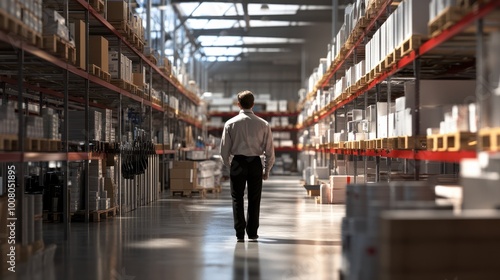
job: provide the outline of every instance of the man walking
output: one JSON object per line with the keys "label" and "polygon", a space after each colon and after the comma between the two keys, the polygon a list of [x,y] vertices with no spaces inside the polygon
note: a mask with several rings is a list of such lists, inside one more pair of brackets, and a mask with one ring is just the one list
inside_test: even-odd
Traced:
{"label": "man walking", "polygon": [[[238,242],[244,242],[245,230],[249,239],[253,241],[257,241],[258,235],[260,205],[263,180],[267,180],[275,159],[272,133],[268,122],[258,117],[253,113],[252,109],[254,105],[254,97],[251,91],[243,91],[238,94],[238,105],[241,109],[238,115],[228,120],[225,124],[221,141],[221,154],[224,165],[230,167],[230,181],[233,210],[234,227]],[[244,192],[246,184],[248,184],[248,201],[247,220],[245,220],[244,209]],[[265,162],[264,167],[261,158],[263,154],[265,158]]]}

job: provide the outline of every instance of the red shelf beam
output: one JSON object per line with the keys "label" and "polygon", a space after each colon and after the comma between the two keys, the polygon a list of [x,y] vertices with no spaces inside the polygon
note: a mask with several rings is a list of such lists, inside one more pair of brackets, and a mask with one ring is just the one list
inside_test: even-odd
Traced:
{"label": "red shelf beam", "polygon": [[461,160],[467,158],[476,158],[477,154],[475,151],[455,151],[457,152],[446,151],[408,150],[397,150],[375,149],[359,150],[361,149],[303,149],[306,150],[313,150],[319,152],[329,152],[333,154],[353,155],[360,156],[377,156],[384,157],[405,159],[426,160],[430,161],[451,162],[457,163]]}
{"label": "red shelf beam", "polygon": [[462,31],[477,20],[491,12],[497,7],[500,6],[500,1],[494,0],[478,9],[478,10],[473,11],[462,18],[459,22],[448,29],[445,30],[437,36],[422,44],[420,48],[416,50],[414,50],[406,56],[401,59],[398,63],[375,79],[369,84],[359,90],[354,94],[338,103],[325,113],[315,116],[314,116],[312,120],[306,122],[299,127],[302,128],[312,125],[322,120],[334,112],[338,109],[351,102],[356,98],[373,88],[378,84],[410,64],[417,58],[439,46],[441,44]]}
{"label": "red shelf beam", "polygon": [[199,105],[200,100],[195,94],[188,91],[185,88],[174,81],[159,70],[159,68],[148,59],[146,58],[144,54],[139,51],[128,42],[129,41],[124,40],[122,35],[100,14],[85,0],[75,0],[83,7],[89,10],[90,14],[95,18],[102,24],[115,34],[117,37],[122,39],[122,43],[126,45],[130,49],[134,51],[143,61],[145,63],[152,67],[152,68],[166,80],[170,82],[174,86],[185,96],[191,100],[195,105]]}

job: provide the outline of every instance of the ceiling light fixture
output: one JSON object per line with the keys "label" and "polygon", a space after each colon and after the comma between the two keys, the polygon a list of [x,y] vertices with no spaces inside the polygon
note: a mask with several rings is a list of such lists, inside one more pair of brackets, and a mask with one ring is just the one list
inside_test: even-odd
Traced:
{"label": "ceiling light fixture", "polygon": [[269,10],[269,6],[266,4],[262,4],[261,6],[261,10]]}

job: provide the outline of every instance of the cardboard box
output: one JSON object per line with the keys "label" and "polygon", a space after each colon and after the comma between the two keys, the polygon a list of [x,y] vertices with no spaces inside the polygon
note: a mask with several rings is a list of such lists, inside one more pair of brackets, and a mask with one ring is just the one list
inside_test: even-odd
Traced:
{"label": "cardboard box", "polygon": [[193,182],[197,175],[197,171],[196,169],[180,168],[172,168],[170,171],[170,178],[177,179],[188,179]]}
{"label": "cardboard box", "polygon": [[197,169],[198,165],[198,162],[194,161],[173,161],[173,168],[183,168],[190,169],[188,168]]}
{"label": "cardboard box", "polygon": [[99,67],[100,67],[102,71],[109,73],[108,49],[109,43],[108,45],[108,40],[101,36],[89,36],[89,49],[93,51],[89,51],[89,64],[94,64]]}
{"label": "cardboard box", "polygon": [[128,3],[124,1],[108,1],[107,4],[107,20],[111,22],[114,21],[127,21],[131,18],[129,18],[129,14]]}
{"label": "cardboard box", "polygon": [[171,178],[170,181],[170,189],[173,190],[191,190],[195,188],[196,186],[196,181],[192,182],[188,179],[177,179]]}
{"label": "cardboard box", "polygon": [[145,83],[144,82],[144,77],[143,73],[132,73],[133,77],[133,84],[140,87],[143,87]]}
{"label": "cardboard box", "polygon": [[74,37],[76,50],[76,66],[84,70],[86,70],[87,65],[86,64],[86,29],[86,25],[84,21],[80,20],[76,20],[75,22],[71,23],[72,27],[72,32],[71,32]]}

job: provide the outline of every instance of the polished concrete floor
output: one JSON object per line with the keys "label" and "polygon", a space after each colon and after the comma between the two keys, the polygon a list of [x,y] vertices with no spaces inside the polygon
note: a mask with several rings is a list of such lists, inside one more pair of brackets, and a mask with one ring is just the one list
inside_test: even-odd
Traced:
{"label": "polished concrete floor", "polygon": [[57,245],[53,265],[46,264],[42,272],[31,275],[27,279],[101,280],[210,279],[222,280],[227,279],[337,279],[340,262],[341,241],[340,236],[340,222],[344,212],[344,205],[319,205],[306,195],[304,188],[300,186],[298,177],[273,177],[264,184],[258,242],[237,243],[233,228],[231,203],[228,184],[223,185],[223,191],[219,194],[210,194],[205,198],[190,198],[170,197],[166,192],[163,199],[119,217],[99,223],[75,223],[71,225],[70,238],[65,242],[62,224],[44,224],[45,243]]}

